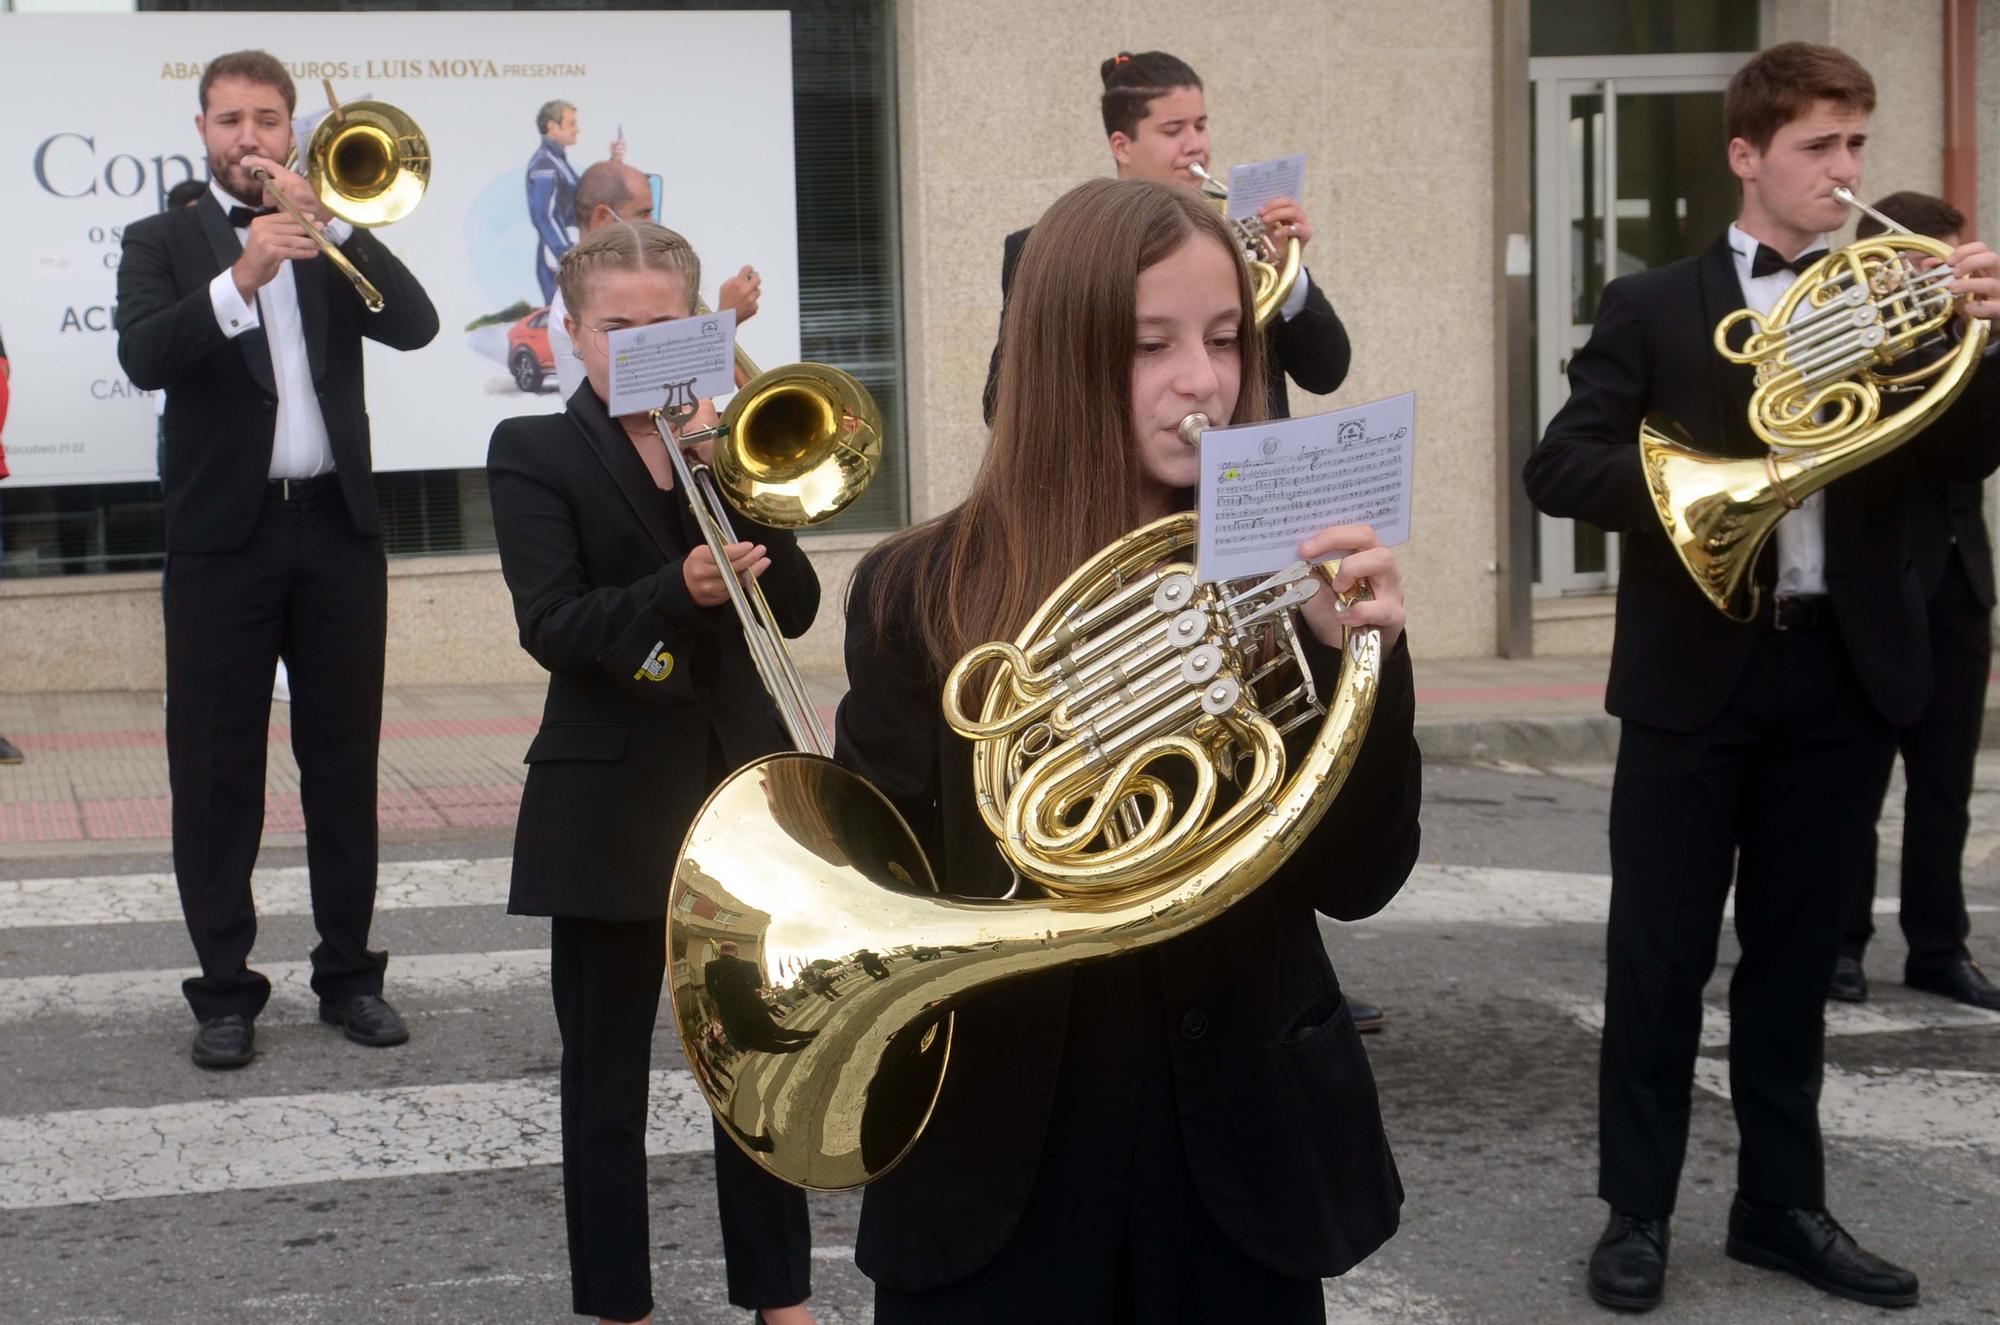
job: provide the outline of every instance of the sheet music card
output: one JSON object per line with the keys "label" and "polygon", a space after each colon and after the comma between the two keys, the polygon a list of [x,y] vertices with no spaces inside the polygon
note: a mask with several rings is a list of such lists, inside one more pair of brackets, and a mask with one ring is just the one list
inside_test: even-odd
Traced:
{"label": "sheet music card", "polygon": [[1414,392],[1322,415],[1206,430],[1201,437],[1198,573],[1205,583],[1264,575],[1284,569],[1298,558],[1298,546],[1310,535],[1329,526],[1357,523],[1371,524],[1385,547],[1401,544],[1409,537],[1414,441]]}
{"label": "sheet music card", "polygon": [[668,403],[670,388],[677,398],[694,400],[728,394],[735,389],[734,370],[735,310],[726,310],[609,332],[610,396],[608,411],[613,417],[651,411]]}
{"label": "sheet music card", "polygon": [[1290,198],[1297,202],[1302,198],[1305,155],[1300,153],[1261,162],[1232,166],[1228,183],[1227,215],[1230,220],[1240,220],[1255,216],[1265,203],[1280,198]]}

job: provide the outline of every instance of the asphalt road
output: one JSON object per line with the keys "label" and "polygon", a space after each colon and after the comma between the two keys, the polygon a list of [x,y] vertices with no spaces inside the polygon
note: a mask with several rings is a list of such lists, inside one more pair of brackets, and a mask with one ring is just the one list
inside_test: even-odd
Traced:
{"label": "asphalt road", "polygon": [[[258,962],[280,986],[259,1028],[260,1061],[236,1074],[201,1074],[185,1057],[191,1023],[175,990],[190,956],[160,853],[0,860],[0,1322],[533,1321],[566,1319],[568,1297],[554,1123],[557,1041],[546,988],[546,925],[502,914],[506,833],[391,841],[375,938],[393,951],[389,988],[416,1033],[408,1047],[370,1052],[316,1022],[299,971],[312,940],[296,850],[266,853]],[[1324,929],[1348,990],[1390,1009],[1390,1028],[1367,1042],[1408,1195],[1400,1235],[1325,1294],[1332,1321],[1602,1321],[1580,1286],[1583,1264],[1604,1216],[1594,1196],[1596,1020],[1600,991],[1608,771],[1435,766],[1428,770],[1423,869],[1382,917]],[[1904,1320],[1964,1322],[2000,1319],[2000,1019],[1902,990],[1893,921],[1871,960],[1875,1001],[1831,1019],[1824,1103],[1831,1205],[1866,1245],[1919,1270],[1925,1302]],[[1721,1256],[1735,1145],[1720,1057],[1731,941],[1725,933],[1662,1321],[1859,1321],[1880,1315]],[[706,1122],[667,1032],[656,1048],[653,1237],[661,1321],[741,1322],[724,1301]],[[816,1310],[825,1323],[869,1320],[869,1287],[850,1262],[858,1197],[814,1197]],[[2000,963],[2000,761],[1983,768],[1968,866],[1976,946]]]}

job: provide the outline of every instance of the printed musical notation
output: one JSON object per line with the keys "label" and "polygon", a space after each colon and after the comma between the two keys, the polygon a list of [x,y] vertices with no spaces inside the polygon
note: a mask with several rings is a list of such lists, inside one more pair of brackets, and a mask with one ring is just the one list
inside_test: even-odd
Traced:
{"label": "printed musical notation", "polygon": [[1235,165],[1230,172],[1226,213],[1231,220],[1241,220],[1257,214],[1265,203],[1281,198],[1302,199],[1306,157],[1302,152],[1266,161]]}
{"label": "printed musical notation", "polygon": [[1369,523],[1385,545],[1401,544],[1409,537],[1410,495],[1414,446],[1414,396],[1413,392],[1330,414],[1208,431],[1202,437],[1201,524],[1198,563],[1204,581],[1274,573],[1297,559],[1298,545],[1313,532],[1340,524]]}
{"label": "printed musical notation", "polygon": [[735,310],[727,309],[687,318],[609,331],[610,399],[608,410],[614,416],[651,411],[666,402],[669,388],[692,382],[692,395],[703,398],[724,395],[733,390]]}

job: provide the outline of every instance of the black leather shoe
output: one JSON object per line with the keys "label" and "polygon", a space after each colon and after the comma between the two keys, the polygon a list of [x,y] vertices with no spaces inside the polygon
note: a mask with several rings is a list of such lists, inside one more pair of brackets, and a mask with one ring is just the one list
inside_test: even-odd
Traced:
{"label": "black leather shoe", "polygon": [[1922,968],[1906,968],[1905,983],[1910,988],[1941,995],[1972,1006],[2000,1012],[2000,991],[1970,957],[1958,957],[1940,967]]}
{"label": "black leather shoe", "polygon": [[1869,991],[1867,979],[1860,959],[1840,954],[1836,959],[1832,974],[1828,983],[1827,994],[1830,999],[1848,1003],[1862,1003],[1867,1001]]}
{"label": "black leather shoe", "polygon": [[1364,1034],[1377,1033],[1384,1029],[1386,1022],[1386,1015],[1380,1007],[1360,1002],[1348,997],[1347,1005],[1356,1030]]}
{"label": "black leather shoe", "polygon": [[1754,1204],[1738,1196],[1731,1207],[1726,1255],[1749,1265],[1788,1272],[1834,1295],[1877,1306],[1908,1307],[1918,1303],[1919,1287],[1916,1275],[1860,1248],[1829,1212],[1822,1209],[1780,1208]]}
{"label": "black leather shoe", "polygon": [[3,736],[0,736],[0,765],[17,765],[24,762],[24,756],[20,749]]}
{"label": "black leather shoe", "polygon": [[205,1069],[216,1070],[239,1068],[251,1062],[255,1056],[253,1020],[240,1014],[224,1014],[201,1022],[192,1044],[191,1057],[194,1064]]}
{"label": "black leather shoe", "polygon": [[409,1031],[399,1014],[379,995],[357,994],[340,999],[321,1002],[320,1017],[323,1022],[343,1027],[347,1039],[361,1045],[372,1047],[384,1047],[402,1044],[409,1039]]}
{"label": "black leather shoe", "polygon": [[1587,1284],[1590,1297],[1602,1307],[1638,1312],[1654,1309],[1663,1299],[1669,1236],[1668,1220],[1661,1218],[1645,1218],[1615,1209],[1589,1260]]}

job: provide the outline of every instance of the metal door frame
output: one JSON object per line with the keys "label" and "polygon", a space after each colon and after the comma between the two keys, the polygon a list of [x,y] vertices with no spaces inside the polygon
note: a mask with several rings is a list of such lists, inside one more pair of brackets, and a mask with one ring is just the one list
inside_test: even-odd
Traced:
{"label": "metal door frame", "polygon": [[[1617,251],[1617,100],[1618,96],[1720,92],[1751,52],[1669,55],[1544,57],[1529,60],[1536,173],[1533,183],[1537,433],[1538,437],[1569,393],[1565,373],[1568,358],[1587,338],[1589,326],[1569,322],[1572,269],[1569,237],[1570,217],[1581,212],[1571,197],[1567,124],[1570,98],[1597,94],[1603,98],[1605,124],[1598,138],[1597,171],[1605,253],[1615,258]],[[1570,521],[1539,515],[1541,575],[1532,588],[1537,599],[1607,592],[1616,586],[1619,564],[1617,539],[1607,541],[1605,572],[1575,573]]]}

